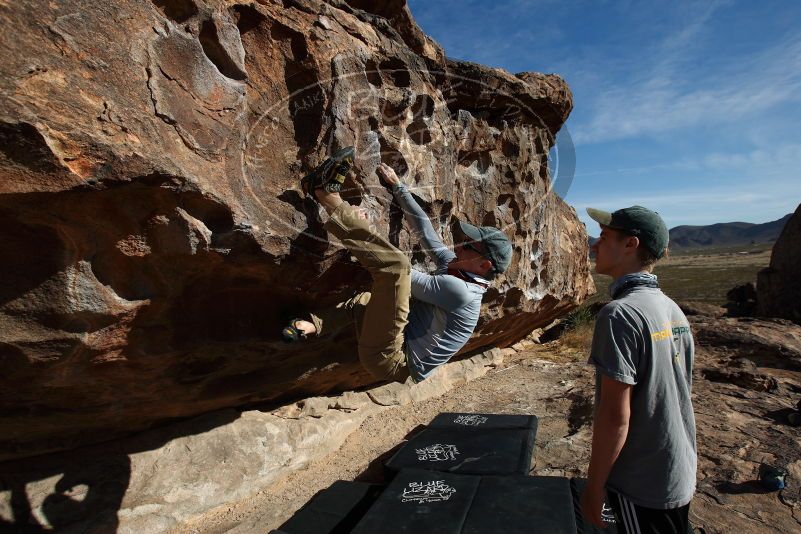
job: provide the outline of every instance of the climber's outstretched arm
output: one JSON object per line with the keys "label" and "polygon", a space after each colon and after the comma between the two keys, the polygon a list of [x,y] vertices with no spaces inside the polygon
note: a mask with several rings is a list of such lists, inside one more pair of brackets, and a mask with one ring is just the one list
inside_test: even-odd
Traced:
{"label": "climber's outstretched arm", "polygon": [[447,269],[447,265],[457,256],[444,244],[433,227],[429,218],[412,196],[405,184],[398,178],[394,170],[387,165],[382,163],[377,167],[377,172],[386,183],[391,186],[393,194],[404,214],[404,218],[420,241],[427,255],[433,259],[437,266],[437,272],[441,274]]}

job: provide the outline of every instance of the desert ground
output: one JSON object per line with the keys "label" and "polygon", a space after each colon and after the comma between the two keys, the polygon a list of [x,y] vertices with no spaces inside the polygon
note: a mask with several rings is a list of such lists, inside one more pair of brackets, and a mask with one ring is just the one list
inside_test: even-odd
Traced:
{"label": "desert ground", "polygon": [[[770,245],[748,245],[748,246],[695,249],[673,252],[666,258],[657,263],[654,272],[659,278],[660,284],[664,292],[676,301],[694,301],[722,305],[726,304],[726,292],[735,286],[751,281],[756,282],[757,272],[769,265],[771,250]],[[611,281],[609,277],[593,274],[598,292],[595,298],[608,299],[606,288]]]}

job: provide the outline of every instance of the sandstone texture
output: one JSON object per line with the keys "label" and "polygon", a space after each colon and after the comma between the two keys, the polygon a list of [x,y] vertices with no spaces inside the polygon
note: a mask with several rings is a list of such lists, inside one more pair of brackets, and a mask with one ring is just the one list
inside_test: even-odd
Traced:
{"label": "sandstone texture", "polygon": [[757,286],[757,313],[762,316],[786,318],[801,325],[801,267],[801,210],[801,204],[787,222],[773,248],[769,266],[758,273]]}
{"label": "sandstone texture", "polygon": [[581,302],[593,289],[588,267],[586,234],[574,211],[550,191],[548,152],[573,105],[569,88],[559,76],[505,71],[446,59],[441,48],[417,28],[404,2],[166,0],[105,2],[28,0],[0,5],[2,64],[0,123],[0,388],[0,461],[108,439],[167,420],[255,402],[279,402],[361,387],[374,381],[357,362],[352,332],[343,332],[300,346],[282,345],[278,333],[288,319],[304,310],[329,305],[369,285],[369,276],[322,227],[323,214],[299,192],[297,181],[332,150],[354,144],[359,155],[344,196],[369,212],[377,227],[422,268],[426,258],[402,224],[402,214],[373,172],[381,160],[401,173],[450,244],[449,227],[458,219],[502,227],[514,242],[514,263],[486,295],[482,321],[464,352],[511,345]]}

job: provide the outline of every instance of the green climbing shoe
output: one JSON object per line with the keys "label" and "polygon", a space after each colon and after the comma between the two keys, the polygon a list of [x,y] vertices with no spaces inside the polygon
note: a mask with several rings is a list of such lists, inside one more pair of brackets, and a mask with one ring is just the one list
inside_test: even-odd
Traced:
{"label": "green climbing shoe", "polygon": [[316,200],[313,193],[315,189],[321,188],[326,191],[332,193],[341,191],[345,178],[353,163],[355,151],[354,147],[350,146],[339,150],[325,160],[301,180],[301,187],[306,197],[310,197]]}
{"label": "green climbing shoe", "polygon": [[309,336],[302,330],[296,326],[296,322],[304,321],[307,319],[297,318],[293,318],[289,323],[282,331],[282,336],[285,342],[289,343],[293,343],[302,340],[306,340]]}

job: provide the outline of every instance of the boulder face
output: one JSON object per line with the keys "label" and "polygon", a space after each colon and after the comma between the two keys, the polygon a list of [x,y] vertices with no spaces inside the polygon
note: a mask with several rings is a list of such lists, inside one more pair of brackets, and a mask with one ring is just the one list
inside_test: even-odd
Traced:
{"label": "boulder face", "polygon": [[0,431],[0,459],[31,455],[111,438],[164,421],[229,406],[294,399],[364,386],[374,381],[358,364],[352,331],[300,344],[284,345],[279,331],[289,318],[305,310],[326,306],[369,286],[369,276],[322,227],[325,214],[299,192],[298,180],[334,149],[355,144],[358,158],[343,197],[367,210],[379,230],[424,269],[426,257],[402,223],[402,214],[373,171],[382,160],[397,170],[451,244],[450,226],[458,219],[503,228],[514,244],[514,262],[486,294],[481,322],[463,354],[489,346],[506,347],[573,308],[594,290],[587,260],[587,236],[574,211],[552,192],[547,155],[572,107],[571,91],[559,76],[505,71],[446,59],[441,48],[419,30],[402,0],[380,2],[296,0],[250,2],[186,0],[100,2],[68,0],[14,2],[3,8],[2,108],[0,112]]}
{"label": "boulder face", "polygon": [[799,265],[801,265],[801,204],[786,223],[772,250],[770,265],[758,273],[757,286],[757,313],[762,316],[789,319],[801,325],[801,280],[799,276]]}

